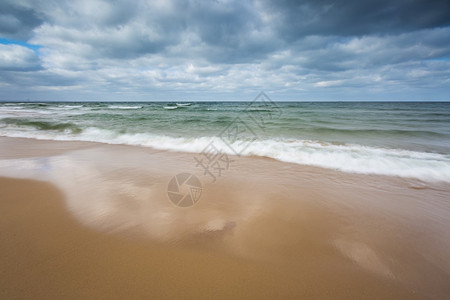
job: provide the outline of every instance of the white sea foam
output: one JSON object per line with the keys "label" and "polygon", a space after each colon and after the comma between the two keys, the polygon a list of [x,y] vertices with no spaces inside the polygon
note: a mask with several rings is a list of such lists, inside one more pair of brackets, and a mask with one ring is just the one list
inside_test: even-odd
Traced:
{"label": "white sea foam", "polygon": [[84,106],[82,105],[58,105],[60,106],[53,107],[49,107],[49,109],[53,109],[52,108],[56,110],[61,109],[76,109],[81,108]]}
{"label": "white sea foam", "polygon": [[147,133],[123,134],[108,130],[90,127],[78,134],[46,131],[24,130],[25,129],[15,130],[11,128],[0,128],[0,136],[21,137],[52,140],[72,140],[98,142],[112,144],[120,144],[144,146],[164,150],[199,153],[203,151],[211,143],[223,153],[235,154],[234,150],[245,156],[249,155],[270,157],[285,162],[323,167],[352,173],[385,175],[419,179],[425,181],[441,181],[450,182],[450,155],[412,151],[399,149],[380,148],[357,145],[338,145],[314,141],[281,138],[273,139],[262,139],[251,142],[247,140],[238,140],[229,146],[217,137],[174,137]]}
{"label": "white sea foam", "polygon": [[3,107],[0,111],[0,118],[19,117],[37,117],[54,114],[54,112],[46,110],[40,109],[15,108],[11,109]]}
{"label": "white sea foam", "polygon": [[108,108],[111,109],[121,109],[125,110],[140,109],[144,107],[142,106],[132,106],[116,105],[108,105]]}

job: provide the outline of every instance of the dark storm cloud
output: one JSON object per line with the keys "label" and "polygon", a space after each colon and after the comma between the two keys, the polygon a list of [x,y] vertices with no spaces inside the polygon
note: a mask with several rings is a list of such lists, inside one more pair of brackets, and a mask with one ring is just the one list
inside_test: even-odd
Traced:
{"label": "dark storm cloud", "polygon": [[[369,91],[376,93],[396,90],[411,91],[419,87],[438,87],[442,93],[449,81],[450,31],[450,1],[385,0],[345,1],[319,0],[296,1],[254,0],[245,1],[231,0],[199,1],[195,0],[110,1],[102,0],[16,0],[0,2],[0,37],[25,41],[16,45],[0,45],[0,83],[8,84],[8,91],[27,89],[42,95],[56,93],[88,95],[134,95],[137,99],[166,91],[179,91],[193,94],[214,93],[244,93],[248,91],[271,90],[290,95],[324,95],[354,94],[356,90],[365,97]],[[28,44],[40,45],[38,52],[27,48]],[[0,96],[6,92],[0,89]]]}
{"label": "dark storm cloud", "polygon": [[[417,31],[450,24],[450,6],[448,1],[387,1],[383,0],[349,1],[264,1],[260,3],[256,1],[184,1],[178,0],[158,3],[135,2],[133,6],[127,1],[105,2],[101,1],[61,2],[54,2],[41,13],[46,15],[47,25],[38,30],[47,40],[38,39],[35,41],[51,46],[56,42],[55,48],[69,47],[68,52],[79,51],[87,58],[133,59],[150,54],[164,53],[165,57],[207,60],[211,63],[228,64],[260,62],[276,51],[287,49],[298,51],[298,46],[315,50],[298,53],[305,56],[305,66],[317,69],[336,70],[345,69],[350,65],[344,62],[355,56],[349,50],[333,46],[353,37],[368,36],[396,36],[405,32]],[[311,36],[328,37],[322,41],[326,46],[315,45]],[[417,37],[410,36],[410,41],[403,39],[405,45],[417,42]],[[421,43],[428,45],[430,39],[420,34]],[[433,43],[448,43],[446,39],[434,39]],[[292,43],[298,41],[305,43],[301,46]],[[330,60],[329,54],[333,54],[334,60]]]}
{"label": "dark storm cloud", "polygon": [[[145,2],[141,1],[131,3],[127,1],[47,1],[41,3],[40,7],[46,21],[43,25],[35,30],[36,36],[33,42],[46,45],[48,49],[64,52],[69,55],[76,52],[85,58],[94,59],[98,58],[127,59],[153,53],[162,52],[167,45],[176,43],[179,32],[172,30],[171,26],[177,23],[171,12],[152,10]],[[171,18],[173,23],[170,23]]]}
{"label": "dark storm cloud", "polygon": [[266,53],[270,52],[277,48],[276,42],[270,34],[268,26],[264,23],[255,7],[249,2],[244,1],[238,2],[219,3],[197,2],[192,1],[186,8],[185,23],[187,27],[186,30],[193,32],[199,37],[200,41],[207,46],[205,54],[210,61],[218,63],[241,63],[264,58]]}
{"label": "dark storm cloud", "polygon": [[43,20],[39,14],[33,9],[19,4],[14,1],[0,1],[0,35],[4,37],[15,39],[25,39],[29,38],[32,30],[36,27],[42,24]]}
{"label": "dark storm cloud", "polygon": [[371,0],[359,1],[337,0],[309,0],[305,1],[291,0],[281,0],[279,1],[266,1],[267,7],[272,11],[279,14],[277,27],[283,37],[289,40],[293,40],[308,35],[329,35],[346,36],[376,34],[391,34],[436,27],[448,26],[450,22],[450,2],[441,0]]}
{"label": "dark storm cloud", "polygon": [[55,2],[47,7],[42,6],[47,22],[37,30],[38,36],[33,42],[49,45],[51,49],[67,47],[69,52],[83,48],[84,54],[93,58],[97,57],[119,59],[127,59],[139,57],[148,54],[162,53],[166,55],[181,56],[206,59],[214,63],[242,63],[265,58],[266,54],[279,47],[279,42],[275,38],[268,25],[262,20],[258,11],[251,2],[239,1],[212,2],[200,1],[177,1],[156,3],[139,1],[131,4],[127,1],[117,1],[112,2],[93,1],[89,3]]}
{"label": "dark storm cloud", "polygon": [[292,44],[291,47],[296,54],[303,58],[298,63],[304,67],[310,69],[330,71],[340,71],[352,69],[369,68],[385,65],[393,65],[405,62],[432,59],[436,59],[450,56],[450,45],[448,37],[450,33],[449,28],[437,28],[433,29],[427,29],[395,35],[351,37],[344,38],[334,37],[306,37]]}

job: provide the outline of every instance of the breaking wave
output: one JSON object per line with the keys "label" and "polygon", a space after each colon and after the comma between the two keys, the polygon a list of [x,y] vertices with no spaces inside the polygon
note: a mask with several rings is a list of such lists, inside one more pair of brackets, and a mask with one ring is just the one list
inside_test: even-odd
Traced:
{"label": "breaking wave", "polygon": [[[0,128],[0,136],[19,137],[52,140],[69,140],[98,142],[112,144],[120,144],[149,147],[162,150],[199,153],[212,143],[223,153],[268,157],[285,162],[315,166],[354,173],[396,176],[419,179],[425,181],[441,181],[450,182],[450,155],[407,150],[365,146],[354,144],[337,144],[318,141],[288,138],[248,139],[241,139],[229,144],[217,137],[208,136],[198,137],[178,137],[145,133],[126,133],[94,127],[90,127],[83,129],[71,123],[60,123],[29,121],[24,121],[13,119],[3,119],[2,123],[16,127],[16,131],[12,126]],[[36,130],[21,130],[21,127],[29,127]]]}

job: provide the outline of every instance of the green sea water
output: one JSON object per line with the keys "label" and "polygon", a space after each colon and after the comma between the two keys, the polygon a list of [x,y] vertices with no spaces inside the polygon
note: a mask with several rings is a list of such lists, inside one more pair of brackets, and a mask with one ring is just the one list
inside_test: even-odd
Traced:
{"label": "green sea water", "polygon": [[0,136],[35,138],[39,139],[93,141],[105,143],[135,145],[177,151],[200,152],[212,142],[223,152],[240,155],[256,155],[272,157],[279,160],[293,163],[313,165],[349,172],[409,177],[427,180],[450,181],[450,103],[386,102],[275,102],[266,100],[246,102],[192,102],[188,103],[136,102],[102,102],[0,103]]}

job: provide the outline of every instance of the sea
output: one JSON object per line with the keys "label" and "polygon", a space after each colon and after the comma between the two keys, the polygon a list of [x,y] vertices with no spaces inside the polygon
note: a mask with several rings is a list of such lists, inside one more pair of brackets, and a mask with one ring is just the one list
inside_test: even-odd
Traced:
{"label": "sea", "polygon": [[322,167],[352,173],[384,175],[417,179],[423,181],[450,182],[450,102],[277,102],[257,99],[251,102],[56,102],[0,103],[0,136],[48,140],[87,141],[111,144],[123,144],[172,151],[207,153],[221,152],[232,155],[269,157],[284,162]]}

